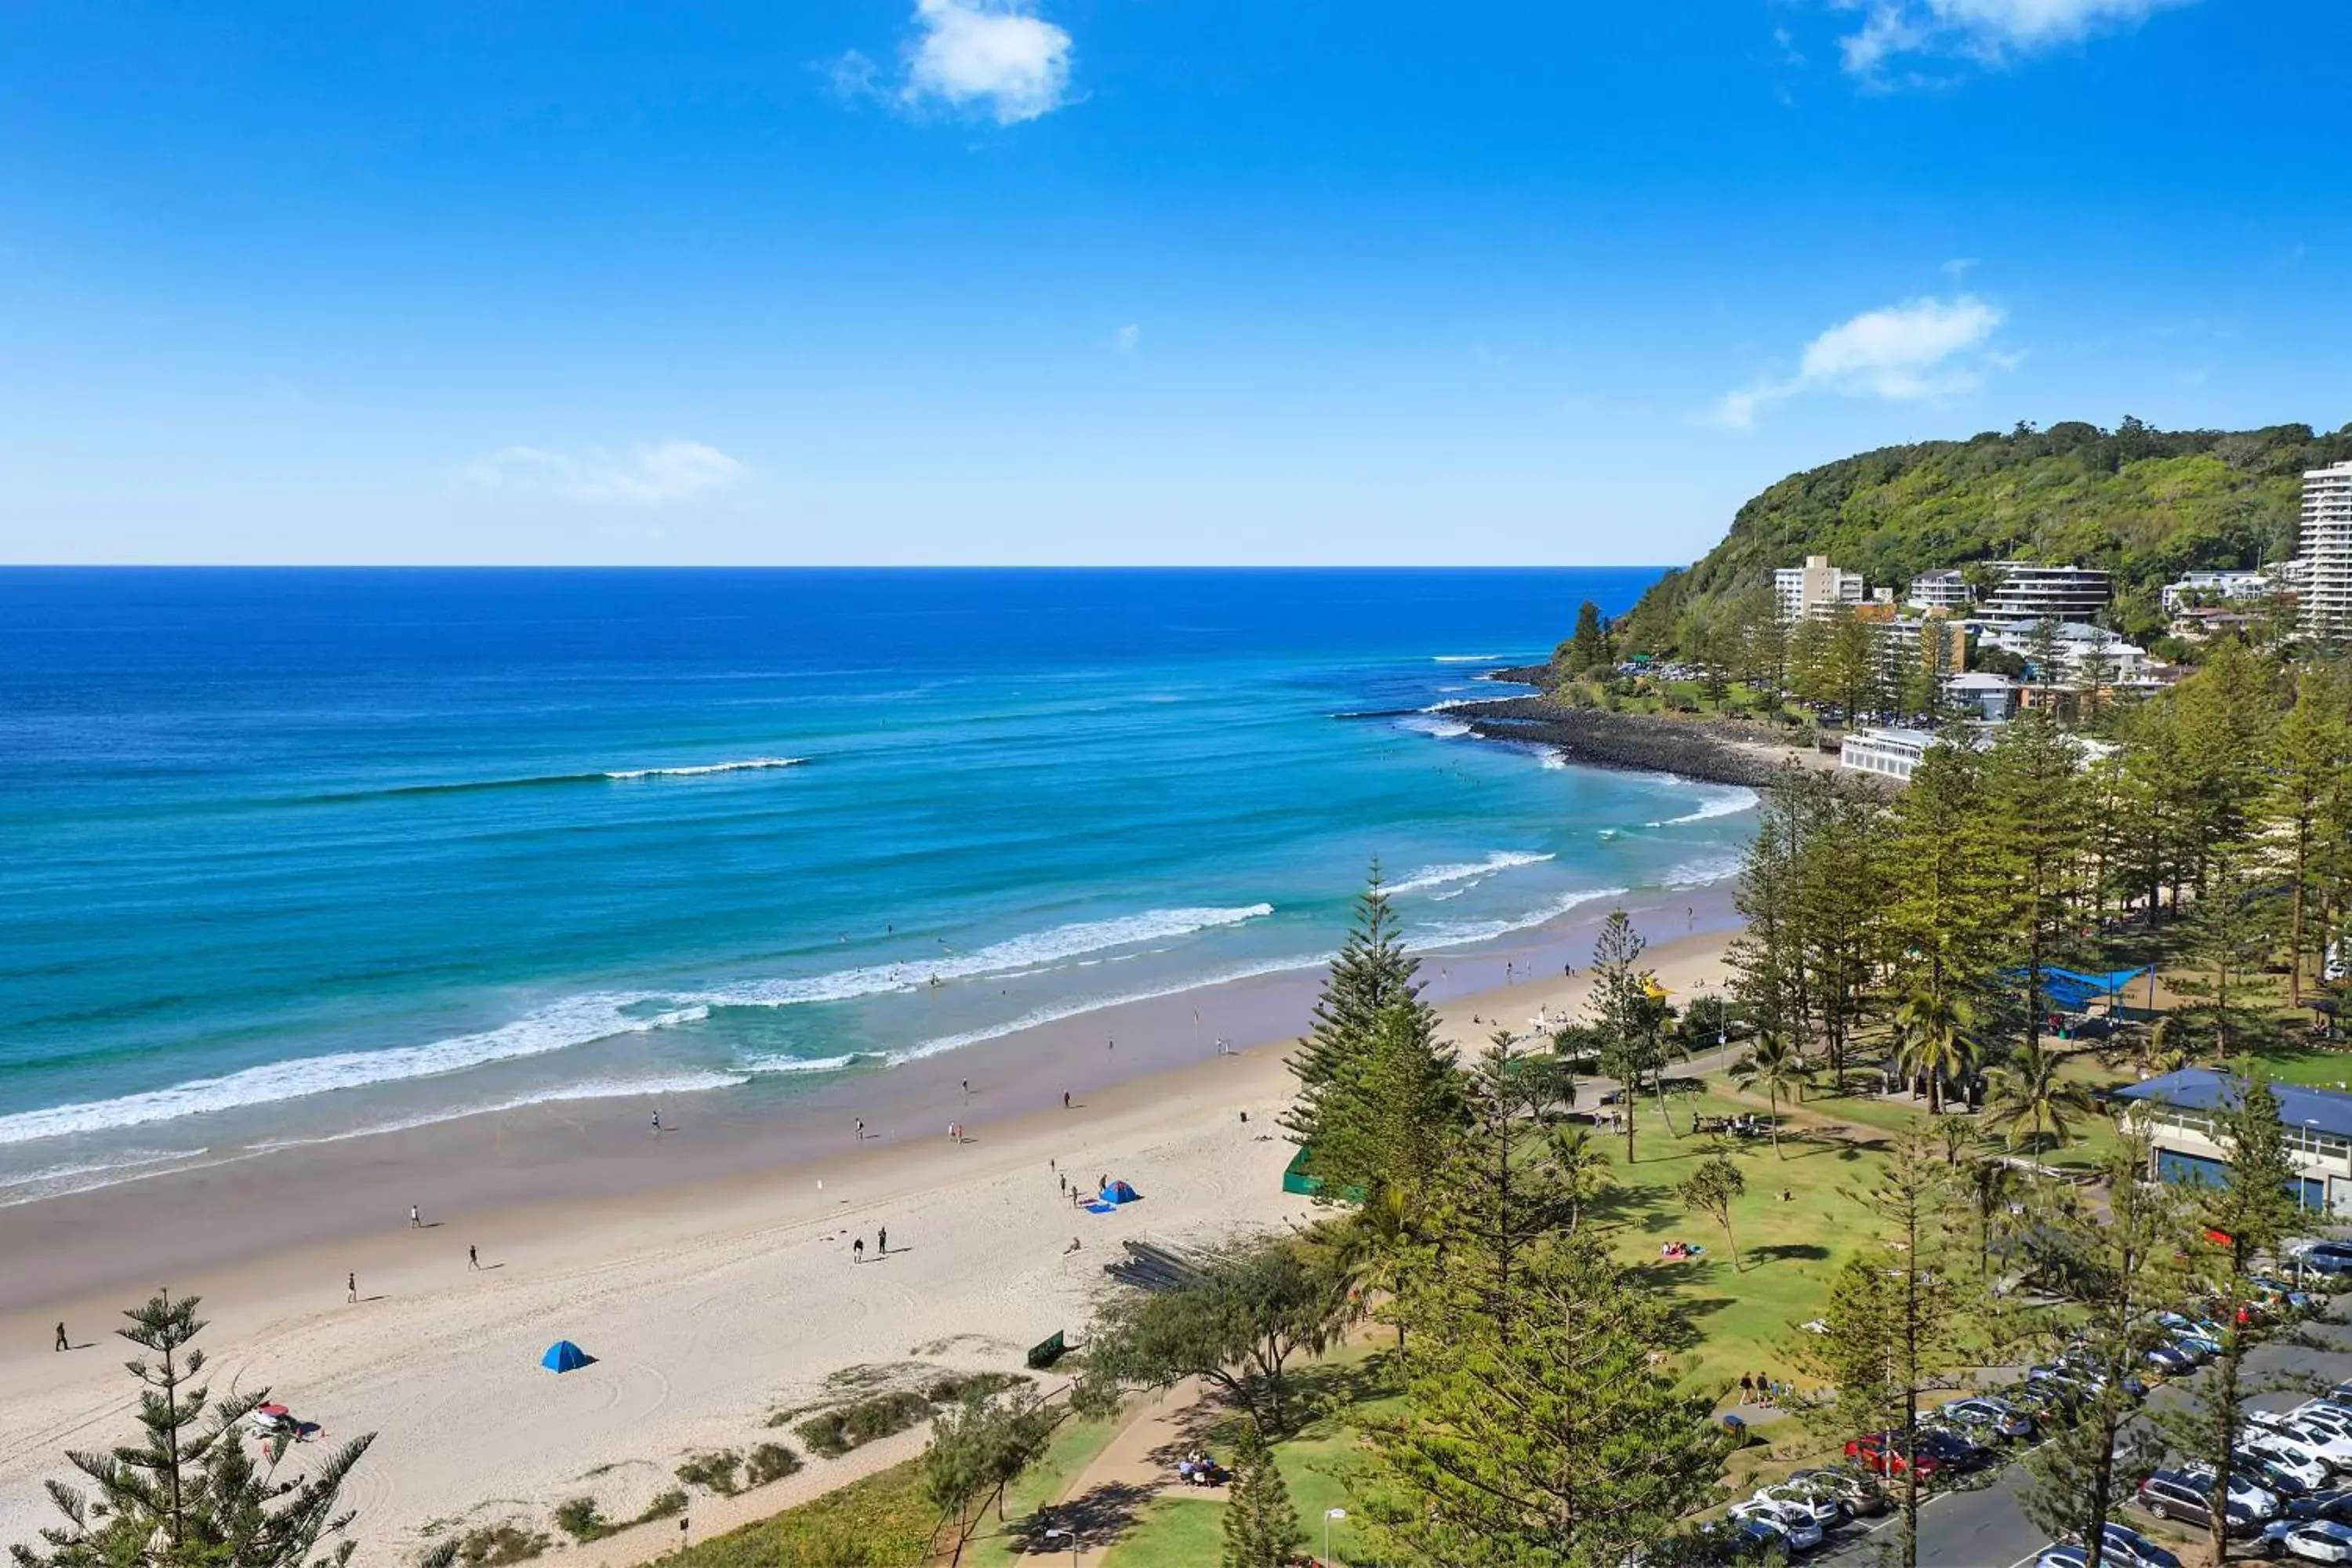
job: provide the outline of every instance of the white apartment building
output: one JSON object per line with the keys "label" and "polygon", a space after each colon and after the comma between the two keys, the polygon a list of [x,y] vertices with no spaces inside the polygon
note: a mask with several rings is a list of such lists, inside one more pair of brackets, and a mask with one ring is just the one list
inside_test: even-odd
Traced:
{"label": "white apartment building", "polygon": [[[2128,643],[2104,627],[2066,621],[2056,626],[2061,668],[2054,682],[2042,671],[2033,671],[2036,679],[2077,689],[2085,685],[2084,666],[2095,660],[2102,647],[2110,673],[2104,683],[2110,687],[2145,684],[2150,679],[2147,650]],[[2031,659],[2036,626],[2007,625],[1984,627],[1981,642]]]}
{"label": "white apartment building", "polygon": [[2338,642],[2352,638],[2352,460],[2304,473],[2300,556],[2305,578],[2300,589],[2301,630],[2305,637],[2318,642]]}
{"label": "white apartment building", "polygon": [[2004,721],[2014,716],[2018,704],[2019,683],[2008,677],[1987,671],[1969,671],[1947,677],[1943,683],[1946,702],[1954,709],[1964,710],[1969,719],[1990,723]]}
{"label": "white apartment building", "polygon": [[1864,601],[1865,586],[1862,574],[1833,566],[1824,555],[1812,555],[1800,567],[1777,569],[1774,574],[1774,585],[1781,621],[1791,622],[1823,614],[1839,605],[1858,605]]}
{"label": "white apartment building", "polygon": [[1999,585],[1979,612],[1983,619],[2001,621],[2080,620],[2105,607],[2113,596],[2110,574],[2073,566],[2048,566],[2019,562],[2002,562],[1992,566],[2000,575]]}
{"label": "white apartment building", "polygon": [[1973,604],[1974,595],[1960,571],[1942,570],[1920,574],[1912,580],[1906,600],[1907,606],[1923,611],[1964,609]]}
{"label": "white apartment building", "polygon": [[2168,616],[2178,613],[2191,595],[2214,599],[2258,599],[2277,591],[2281,584],[2271,570],[2248,571],[2202,571],[2187,573],[2182,578],[2159,589],[2162,609]]}

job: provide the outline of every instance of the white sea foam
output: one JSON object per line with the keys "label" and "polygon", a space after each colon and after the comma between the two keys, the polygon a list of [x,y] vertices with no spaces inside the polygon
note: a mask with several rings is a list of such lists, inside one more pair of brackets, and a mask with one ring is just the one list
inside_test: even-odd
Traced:
{"label": "white sea foam", "polygon": [[1732,854],[1681,863],[1662,873],[1657,881],[1657,886],[1675,889],[1687,889],[1709,886],[1731,879],[1739,874],[1744,865],[1742,857]]}
{"label": "white sea foam", "polygon": [[1476,921],[1441,922],[1407,932],[1404,944],[1409,951],[1416,952],[1473,944],[1516,931],[1545,925],[1585,903],[1624,896],[1628,890],[1620,887],[1572,891],[1517,917]]}
{"label": "white sea foam", "polygon": [[835,972],[814,977],[749,982],[696,994],[694,1000],[727,1006],[778,1006],[845,1000],[919,987],[935,978],[943,982],[1049,967],[1108,951],[1237,924],[1274,913],[1272,905],[1260,903],[1244,907],[1158,910],[1105,921],[1073,923],[1007,940],[962,953],[940,945],[935,955]]}
{"label": "white sea foam", "polygon": [[1759,797],[1753,790],[1738,786],[1727,786],[1707,791],[1696,809],[1685,815],[1647,824],[1652,828],[1685,825],[1733,815],[1753,809],[1759,803]]}
{"label": "white sea foam", "polygon": [[603,776],[618,781],[661,777],[683,777],[791,767],[804,764],[808,759],[793,757],[762,757],[706,764],[657,767],[609,771]]}
{"label": "white sea foam", "polygon": [[1433,662],[1444,664],[1465,663],[1502,663],[1511,656],[1501,654],[1454,654],[1432,656]]}
{"label": "white sea foam", "polygon": [[842,1070],[865,1060],[881,1059],[879,1053],[850,1053],[822,1058],[803,1058],[777,1056],[765,1056],[744,1058],[736,1065],[743,1071],[757,1074],[785,1074],[815,1073]]}
{"label": "white sea foam", "polygon": [[247,1152],[260,1153],[406,1131],[476,1115],[500,1113],[542,1104],[620,1098],[653,1099],[738,1087],[751,1080],[741,1074],[693,1071],[636,1079],[595,1079],[555,1085],[485,1103],[463,1103],[368,1125],[320,1132],[314,1136],[277,1139],[249,1144]]}
{"label": "white sea foam", "polygon": [[162,1122],[187,1116],[290,1100],[341,1089],[442,1075],[504,1060],[548,1054],[618,1035],[646,1032],[701,1019],[709,1010],[700,1004],[645,1014],[628,1010],[658,999],[642,994],[590,994],[550,1005],[506,1026],[419,1046],[295,1058],[109,1100],[75,1103],[0,1116],[0,1145]]}
{"label": "white sea foam", "polygon": [[[103,1175],[117,1172],[200,1158],[205,1151],[197,1149],[174,1151],[126,1151],[113,1159],[62,1164],[13,1173],[0,1173],[0,1190],[37,1185],[48,1189],[87,1175]],[[13,1195],[0,1199],[0,1205],[9,1202],[28,1201]]]}
{"label": "white sea foam", "polygon": [[1438,865],[1423,868],[1386,888],[1391,895],[1416,892],[1465,879],[1486,877],[1513,868],[1549,861],[1556,858],[1549,852],[1496,851],[1479,862]]}
{"label": "white sea foam", "polygon": [[1063,1005],[1035,1010],[1013,1020],[937,1037],[889,1054],[887,1060],[892,1065],[917,1060],[992,1039],[1114,1007],[1164,998],[1202,988],[1263,975],[1329,964],[1338,955],[1332,952],[1295,957],[1275,959],[1236,967],[1160,987],[1080,1001]]}
{"label": "white sea foam", "polygon": [[1432,715],[1416,713],[1398,719],[1399,727],[1411,731],[1439,739],[1457,738],[1472,733],[1469,724]]}
{"label": "white sea foam", "polygon": [[[841,971],[811,978],[760,981],[686,996],[641,992],[589,994],[550,1004],[500,1027],[416,1046],[295,1058],[109,1100],[74,1103],[0,1116],[0,1145],[150,1124],[363,1087],[445,1075],[502,1061],[545,1055],[621,1035],[648,1032],[704,1020],[713,1005],[772,1006],[835,1001],[919,988],[935,976],[943,981],[1057,966],[1073,959],[1246,921],[1273,913],[1271,904],[1242,907],[1160,910],[1106,921],[1073,923],[957,954],[943,949],[939,958]],[[564,1098],[570,1091],[558,1087],[537,1098]]]}

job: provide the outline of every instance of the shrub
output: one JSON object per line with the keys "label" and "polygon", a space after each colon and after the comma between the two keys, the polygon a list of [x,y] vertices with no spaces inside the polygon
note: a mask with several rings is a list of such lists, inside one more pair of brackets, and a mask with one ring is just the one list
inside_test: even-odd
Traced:
{"label": "shrub", "polygon": [[748,1485],[755,1487],[793,1475],[803,1467],[799,1456],[784,1445],[771,1442],[757,1445],[750,1452],[746,1468]]}
{"label": "shrub", "polygon": [[618,1527],[602,1514],[599,1506],[593,1498],[577,1497],[559,1504],[553,1512],[553,1521],[557,1527],[577,1542],[584,1543],[602,1539],[614,1533]]}
{"label": "shrub", "polygon": [[968,1397],[985,1397],[1029,1381],[1025,1375],[999,1372],[982,1372],[970,1374],[949,1373],[935,1380],[925,1388],[924,1396],[933,1405],[959,1404]]}
{"label": "shrub", "polygon": [[675,1516],[685,1512],[689,1505],[688,1494],[683,1489],[673,1489],[657,1495],[630,1523],[638,1524]]}
{"label": "shrub", "polygon": [[676,1478],[690,1486],[699,1486],[722,1496],[733,1496],[741,1489],[739,1476],[743,1458],[739,1450],[728,1449],[692,1454],[675,1470]]}
{"label": "shrub", "polygon": [[920,1394],[910,1391],[900,1391],[861,1401],[845,1411],[845,1427],[854,1447],[903,1431],[929,1416],[929,1402]]}
{"label": "shrub", "polygon": [[842,1412],[833,1411],[802,1420],[793,1429],[810,1449],[822,1457],[835,1458],[847,1452],[851,1445],[845,1428],[845,1419]]}
{"label": "shrub", "polygon": [[551,1543],[548,1535],[525,1530],[511,1521],[502,1521],[468,1531],[458,1542],[457,1559],[471,1568],[497,1568],[541,1556]]}

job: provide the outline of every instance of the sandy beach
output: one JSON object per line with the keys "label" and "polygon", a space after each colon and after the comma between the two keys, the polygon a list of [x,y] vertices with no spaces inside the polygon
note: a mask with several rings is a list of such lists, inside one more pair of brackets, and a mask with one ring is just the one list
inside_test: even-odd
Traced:
{"label": "sandy beach", "polygon": [[[24,1540],[48,1517],[38,1482],[62,1472],[61,1450],[124,1437],[130,1389],[110,1335],[116,1311],[162,1283],[205,1297],[215,1387],[264,1385],[333,1438],[379,1433],[349,1492],[366,1563],[404,1561],[430,1521],[513,1517],[541,1525],[554,1502],[586,1495],[622,1516],[664,1488],[688,1451],[761,1442],[771,1412],[806,1404],[842,1369],[913,1362],[956,1369],[1018,1368],[1024,1348],[1059,1329],[1080,1335],[1105,1262],[1130,1237],[1183,1241],[1306,1219],[1312,1206],[1279,1190],[1290,1147],[1274,1125],[1291,1085],[1282,1064],[1320,978],[1305,972],[1164,999],[1149,1017],[1097,1015],[835,1086],[769,1126],[699,1124],[689,1110],[662,1136],[610,1107],[548,1107],[317,1148],[0,1212],[0,1540]],[[1423,971],[1451,1037],[1475,1050],[1499,1018],[1517,1026],[1580,1005],[1592,930],[1605,908],[1471,952],[1426,956]],[[1683,997],[1719,987],[1730,913],[1724,889],[1657,895],[1635,910],[1662,981]],[[910,1434],[729,1502],[697,1498],[695,1534],[763,1513],[920,1447]],[[1125,1178],[1144,1201],[1101,1217],[1074,1211],[1056,1183]],[[637,1561],[677,1539],[665,1525],[566,1553],[586,1563]],[[540,1352],[558,1337],[576,1341],[597,1364],[561,1378],[538,1367]],[[1201,1028],[1246,1046],[1217,1057],[1197,1044]],[[60,1318],[78,1349],[49,1351]],[[345,1274],[356,1273],[361,1301],[345,1303]]]}

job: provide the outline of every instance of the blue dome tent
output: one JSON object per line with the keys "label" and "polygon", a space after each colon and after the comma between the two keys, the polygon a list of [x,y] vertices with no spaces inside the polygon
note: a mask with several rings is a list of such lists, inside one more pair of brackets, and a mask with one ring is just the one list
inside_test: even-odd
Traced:
{"label": "blue dome tent", "polygon": [[570,1340],[562,1340],[550,1346],[542,1357],[541,1363],[546,1369],[560,1373],[580,1369],[593,1363],[595,1358],[589,1355]]}

